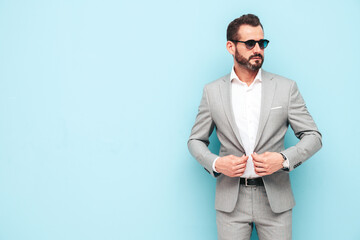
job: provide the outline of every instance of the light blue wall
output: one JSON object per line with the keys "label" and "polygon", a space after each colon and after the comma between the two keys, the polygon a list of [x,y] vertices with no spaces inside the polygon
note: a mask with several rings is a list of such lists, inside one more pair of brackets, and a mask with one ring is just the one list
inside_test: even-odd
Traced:
{"label": "light blue wall", "polygon": [[[214,200],[215,182],[189,154],[186,144],[200,101],[203,85],[231,71],[232,60],[225,48],[225,33],[227,25],[231,20],[245,13],[255,13],[261,18],[270,44],[266,51],[264,69],[296,80],[309,108],[323,135],[323,149],[305,164],[291,173],[293,189],[297,202],[293,217],[293,240],[328,239],[360,239],[359,208],[358,202],[360,187],[359,127],[360,79],[357,73],[360,65],[359,31],[360,1],[192,1],[109,1],[51,1],[47,0],[19,1],[1,0],[0,5],[0,240],[48,240],[173,239],[216,239]],[[295,143],[295,138],[289,135],[287,145]],[[215,138],[213,149],[218,145]]]}

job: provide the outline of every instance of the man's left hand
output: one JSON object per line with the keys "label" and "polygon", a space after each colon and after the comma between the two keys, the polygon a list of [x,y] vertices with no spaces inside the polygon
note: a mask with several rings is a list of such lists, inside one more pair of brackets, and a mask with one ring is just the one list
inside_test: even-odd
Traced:
{"label": "man's left hand", "polygon": [[257,175],[262,176],[269,175],[277,171],[282,168],[284,168],[282,164],[284,160],[281,154],[276,152],[266,152],[261,154],[257,154],[255,153],[251,154],[253,160],[255,172]]}

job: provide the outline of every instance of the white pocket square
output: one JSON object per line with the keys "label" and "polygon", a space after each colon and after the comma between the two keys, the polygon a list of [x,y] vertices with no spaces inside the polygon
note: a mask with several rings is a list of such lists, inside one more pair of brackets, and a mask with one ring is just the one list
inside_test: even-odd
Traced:
{"label": "white pocket square", "polygon": [[271,110],[279,109],[283,107],[282,106],[279,106],[271,108]]}

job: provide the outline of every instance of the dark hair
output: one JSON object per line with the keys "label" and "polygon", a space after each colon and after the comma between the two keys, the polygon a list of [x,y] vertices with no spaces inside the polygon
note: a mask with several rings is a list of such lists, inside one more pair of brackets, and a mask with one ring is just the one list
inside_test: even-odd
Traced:
{"label": "dark hair", "polygon": [[245,14],[247,15],[243,15],[240,17],[235,19],[228,25],[227,32],[227,39],[228,41],[233,40],[237,40],[239,39],[238,32],[240,26],[243,25],[249,25],[255,27],[260,25],[263,29],[263,27],[259,19],[256,15],[250,14]]}

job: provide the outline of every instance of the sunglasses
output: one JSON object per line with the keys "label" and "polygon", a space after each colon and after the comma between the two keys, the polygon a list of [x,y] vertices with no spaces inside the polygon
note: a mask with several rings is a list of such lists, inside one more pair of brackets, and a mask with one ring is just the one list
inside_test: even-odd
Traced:
{"label": "sunglasses", "polygon": [[254,48],[257,42],[259,45],[260,49],[265,49],[267,46],[269,42],[269,40],[263,39],[262,39],[258,41],[252,40],[245,41],[231,40],[229,41],[236,42],[244,43],[246,47],[246,48],[250,50]]}

